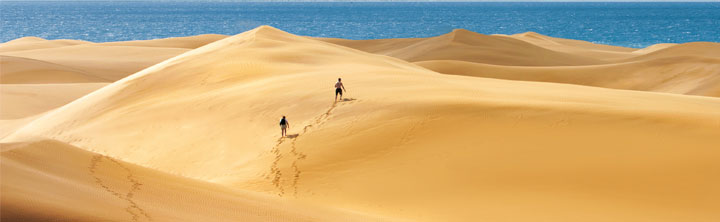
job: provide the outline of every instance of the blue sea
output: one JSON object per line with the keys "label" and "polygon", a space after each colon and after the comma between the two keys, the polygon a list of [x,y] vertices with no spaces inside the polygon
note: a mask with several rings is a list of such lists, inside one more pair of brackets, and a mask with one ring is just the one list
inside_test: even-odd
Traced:
{"label": "blue sea", "polygon": [[678,43],[698,41],[720,42],[720,2],[688,3],[541,3],[475,2],[436,3],[400,2],[385,3],[329,2],[267,2],[263,3],[231,2],[114,2],[107,1],[89,2],[22,2],[0,1],[0,43],[26,36],[36,36],[49,39],[79,39],[98,42],[163,38],[211,33],[234,35],[261,25],[270,25],[298,35],[360,39],[427,37],[440,35],[461,28],[485,34],[512,34],[532,31],[555,37],[585,40],[598,43],[640,48],[658,43]]}

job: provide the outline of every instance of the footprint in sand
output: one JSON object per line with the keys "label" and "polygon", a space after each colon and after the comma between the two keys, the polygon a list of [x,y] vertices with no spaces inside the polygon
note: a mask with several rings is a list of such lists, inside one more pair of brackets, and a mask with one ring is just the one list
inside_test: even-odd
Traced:
{"label": "footprint in sand", "polygon": [[[131,170],[118,161],[101,155],[94,155],[92,158],[88,168],[92,177],[94,178],[96,184],[97,184],[109,193],[127,202],[128,206],[124,209],[131,217],[131,221],[152,221],[151,217],[141,208],[137,204],[133,199],[135,192],[139,190],[142,184],[136,179]],[[108,181],[101,178],[103,174],[98,173],[104,169],[107,170],[116,170],[126,173],[125,182],[129,183],[129,188],[122,188],[115,184],[108,183]]]}
{"label": "footprint in sand", "polygon": [[290,134],[283,138],[278,139],[277,143],[271,150],[275,157],[275,158],[270,168],[270,173],[272,175],[272,183],[278,190],[278,195],[282,197],[285,193],[285,190],[282,184],[282,173],[278,166],[280,161],[283,157],[280,150],[280,146],[284,143],[286,139],[290,139],[291,147],[289,153],[291,154],[290,158],[293,158],[291,166],[293,173],[291,186],[295,195],[297,195],[298,184],[302,173],[298,166],[300,161],[308,157],[306,154],[299,152],[296,148],[296,142],[300,135],[303,135],[308,132],[311,128],[320,126],[327,122],[333,110],[337,107],[339,103],[343,103],[350,102],[346,104],[352,103],[358,99],[351,98],[345,98],[342,100],[334,102],[329,109],[312,120],[311,123],[303,127],[301,133]]}

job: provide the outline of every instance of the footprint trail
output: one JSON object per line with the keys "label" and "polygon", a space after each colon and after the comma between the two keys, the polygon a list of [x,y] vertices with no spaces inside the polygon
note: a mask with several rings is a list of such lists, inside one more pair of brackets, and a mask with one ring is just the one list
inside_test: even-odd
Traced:
{"label": "footprint trail", "polygon": [[289,156],[286,158],[292,158],[292,162],[291,166],[292,170],[292,179],[289,185],[291,188],[294,196],[297,196],[298,188],[298,184],[300,180],[302,172],[298,166],[302,159],[306,159],[307,155],[297,150],[296,143],[299,137],[312,129],[322,125],[328,121],[332,113],[337,106],[344,101],[353,101],[356,99],[346,99],[342,101],[335,102],[323,113],[312,120],[310,124],[304,126],[301,132],[291,137],[282,138],[278,139],[276,145],[271,149],[271,153],[273,153],[275,158],[271,166],[270,171],[272,178],[272,183],[278,190],[278,195],[281,196],[285,195],[285,188],[283,187],[282,180],[283,175],[278,165],[281,160],[284,157],[281,152],[280,147],[286,140],[290,140],[290,145]]}
{"label": "footprint trail", "polygon": [[[140,188],[141,184],[134,175],[132,171],[117,160],[101,155],[94,155],[92,158],[88,169],[91,175],[95,179],[95,183],[97,184],[109,193],[127,202],[128,206],[124,210],[130,214],[132,221],[138,222],[145,218],[145,221],[152,221],[152,218],[135,202],[133,198],[135,194]],[[120,168],[127,173],[126,180],[131,184],[130,189],[126,192],[120,191],[116,189],[112,189],[110,185],[104,182],[99,176],[97,172],[97,167],[104,163],[108,167],[116,167]]]}

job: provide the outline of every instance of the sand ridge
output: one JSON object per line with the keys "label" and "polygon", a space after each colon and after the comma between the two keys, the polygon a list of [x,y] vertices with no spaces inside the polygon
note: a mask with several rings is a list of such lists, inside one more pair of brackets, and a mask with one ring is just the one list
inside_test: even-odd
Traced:
{"label": "sand ridge", "polygon": [[75,40],[48,40],[37,37],[25,37],[10,41],[0,44],[0,53],[15,51],[19,51],[36,49],[43,48],[51,48],[92,43],[87,41]]}
{"label": "sand ridge", "polygon": [[[368,51],[395,57],[411,62],[444,59],[502,65],[532,66],[567,65],[581,65],[600,64],[604,61],[578,55],[572,55],[547,49],[519,40],[510,37],[485,35],[462,29],[456,29],[449,33],[440,36],[423,39],[403,39],[385,40],[396,42],[409,42],[413,44],[393,44],[394,50],[390,51],[386,49]],[[371,41],[364,41],[365,44],[359,44],[353,40],[338,41],[330,39],[332,43],[360,49],[374,49],[371,47],[362,45],[371,44],[381,40]]]}
{"label": "sand ridge", "polygon": [[320,40],[369,52],[391,56],[403,59],[440,73],[517,80],[568,83],[610,88],[661,92],[720,97],[717,81],[720,76],[717,70],[718,60],[717,48],[720,44],[705,42],[678,44],[658,44],[642,49],[637,49],[598,44],[583,41],[551,37],[532,32],[510,35],[485,35],[465,30],[459,29],[444,35],[428,38],[361,40],[324,39]]}
{"label": "sand ridge", "polygon": [[677,56],[677,57],[653,59],[601,65],[580,66],[535,67],[531,68],[519,66],[504,66],[448,60],[423,61],[416,64],[441,73],[472,76],[516,80],[550,82],[575,84],[611,88],[661,92],[720,97],[720,60],[716,58],[711,58],[688,56]]}

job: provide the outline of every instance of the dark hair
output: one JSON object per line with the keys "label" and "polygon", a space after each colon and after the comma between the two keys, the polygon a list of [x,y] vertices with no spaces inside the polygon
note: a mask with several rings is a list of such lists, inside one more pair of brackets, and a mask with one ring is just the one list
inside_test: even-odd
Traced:
{"label": "dark hair", "polygon": [[284,115],[283,118],[286,118]]}
{"label": "dark hair", "polygon": [[341,81],[341,78],[338,78],[338,81]]}

